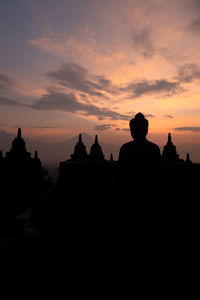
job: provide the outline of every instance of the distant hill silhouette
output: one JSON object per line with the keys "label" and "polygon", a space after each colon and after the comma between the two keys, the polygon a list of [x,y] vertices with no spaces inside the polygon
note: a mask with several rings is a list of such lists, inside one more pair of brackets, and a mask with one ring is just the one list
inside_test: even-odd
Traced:
{"label": "distant hill silhouette", "polygon": [[[34,154],[35,150],[37,150],[40,158],[44,165],[58,165],[60,161],[62,161],[70,158],[70,156],[72,153],[75,145],[78,139],[78,135],[72,138],[62,142],[52,144],[48,144],[43,142],[27,139],[25,135],[22,136],[26,142],[26,146],[28,151]],[[12,141],[15,137],[15,135],[8,133],[4,131],[0,131],[0,149],[4,153],[10,150],[11,145]],[[118,159],[118,154],[119,148],[105,143],[102,143],[100,138],[101,145],[104,153],[108,160],[110,156],[110,152],[114,154],[114,159]],[[94,142],[94,136],[92,137],[86,133],[82,133],[82,138],[88,152],[89,152],[91,146]]]}

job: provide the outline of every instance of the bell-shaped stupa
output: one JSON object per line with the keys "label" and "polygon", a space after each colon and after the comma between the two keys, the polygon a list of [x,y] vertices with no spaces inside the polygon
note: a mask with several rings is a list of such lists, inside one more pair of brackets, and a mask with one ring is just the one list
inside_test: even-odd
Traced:
{"label": "bell-shaped stupa", "polygon": [[98,142],[98,137],[96,134],[95,139],[95,141],[93,145],[91,146],[90,155],[90,159],[93,160],[104,160],[104,155],[102,151],[101,147]]}
{"label": "bell-shaped stupa", "polygon": [[71,158],[74,160],[83,160],[87,159],[88,155],[86,149],[86,148],[82,141],[82,136],[83,135],[79,134],[79,139],[77,144],[76,144],[74,148],[74,152],[75,153],[71,154]]}
{"label": "bell-shaped stupa", "polygon": [[177,154],[176,147],[173,143],[172,141],[171,134],[172,133],[168,133],[168,141],[166,145],[164,146],[163,150],[162,157],[164,161],[173,162],[179,161],[179,155]]}

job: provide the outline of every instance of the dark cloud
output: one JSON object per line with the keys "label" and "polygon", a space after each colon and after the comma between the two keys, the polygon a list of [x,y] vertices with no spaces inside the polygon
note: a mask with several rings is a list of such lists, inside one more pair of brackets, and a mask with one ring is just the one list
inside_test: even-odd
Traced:
{"label": "dark cloud", "polygon": [[148,118],[155,118],[156,116],[152,114],[145,114],[145,117]]}
{"label": "dark cloud", "polygon": [[4,74],[0,73],[0,90],[4,90],[9,88],[13,86],[14,83],[11,78]]}
{"label": "dark cloud", "polygon": [[196,13],[196,10],[200,10],[200,1],[198,0],[189,0],[190,4],[193,8]]}
{"label": "dark cloud", "polygon": [[94,130],[99,131],[105,131],[110,129],[113,125],[109,124],[99,124],[101,125],[96,125],[94,129]]}
{"label": "dark cloud", "polygon": [[29,128],[44,129],[54,129],[59,128],[61,127],[53,126],[32,126],[24,125],[26,126],[18,125],[14,125],[11,127],[15,128],[19,128],[20,127],[25,128]]}
{"label": "dark cloud", "polygon": [[200,79],[200,68],[195,64],[184,64],[178,68],[176,79],[181,83],[189,83],[196,79]]}
{"label": "dark cloud", "polygon": [[47,77],[52,79],[61,85],[68,88],[76,91],[83,92],[92,96],[105,97],[104,92],[115,94],[118,92],[118,89],[112,85],[112,82],[104,77],[105,76],[98,76],[90,74],[88,70],[77,64],[73,63],[65,63],[58,70],[47,72]]}
{"label": "dark cloud", "polygon": [[179,51],[173,51],[175,50],[168,47],[159,47],[157,50],[158,53],[162,56],[170,63],[175,64],[179,64],[184,62],[190,57],[187,55],[185,55]]}
{"label": "dark cloud", "polygon": [[198,18],[196,19],[190,23],[189,24],[187,27],[187,28],[190,32],[199,33],[200,31],[200,18]]}
{"label": "dark cloud", "polygon": [[187,131],[196,132],[200,132],[200,127],[176,127],[178,128],[174,128],[174,130],[179,131]]}
{"label": "dark cloud", "polygon": [[22,104],[8,98],[0,96],[0,105],[13,106],[22,107],[27,105]]}
{"label": "dark cloud", "polygon": [[198,16],[200,11],[200,1],[198,0],[189,0],[190,7],[192,10],[192,14],[194,19],[189,23],[186,29],[190,31],[191,32],[195,33],[199,33],[200,29],[200,17]]}
{"label": "dark cloud", "polygon": [[175,118],[171,115],[167,114],[163,116],[166,118],[172,119]]}
{"label": "dark cloud", "polygon": [[125,131],[126,132],[131,130],[128,128],[117,128],[114,130],[119,131]]}
{"label": "dark cloud", "polygon": [[44,129],[54,129],[59,128],[61,127],[55,126],[34,126],[31,128]]}
{"label": "dark cloud", "polygon": [[153,81],[149,81],[145,79],[145,80],[128,84],[127,87],[120,89],[127,92],[130,94],[130,98],[138,98],[144,95],[161,94],[169,97],[179,93],[184,90],[180,86],[179,82],[171,81],[165,80],[167,79],[162,79]]}
{"label": "dark cloud", "polygon": [[57,110],[64,111],[72,113],[80,113],[86,116],[96,116],[100,120],[108,119],[117,120],[129,120],[130,116],[125,114],[121,114],[117,112],[105,108],[101,108],[91,104],[79,102],[76,97],[73,93],[69,94],[65,94],[52,91],[33,102],[33,104],[29,105],[22,104],[10,99],[0,96],[0,105],[14,106],[21,107],[25,107],[34,109],[39,110]]}
{"label": "dark cloud", "polygon": [[155,54],[155,50],[153,46],[153,42],[151,37],[151,33],[150,30],[145,28],[139,31],[133,30],[132,34],[133,46],[135,50],[136,50],[142,55],[146,58],[150,58]]}
{"label": "dark cloud", "polygon": [[100,108],[94,105],[86,103],[82,103],[78,101],[76,97],[73,93],[69,94],[65,94],[51,91],[51,92],[43,96],[32,104],[31,107],[38,110],[59,110],[74,113],[82,113],[83,115],[94,116],[98,117],[99,120],[103,120],[106,118],[114,120],[129,120],[130,116],[123,114],[118,113],[114,111],[104,108]]}
{"label": "dark cloud", "polygon": [[[113,95],[118,94],[121,92],[129,93],[131,98],[138,98],[144,95],[161,94],[168,97],[178,93],[184,89],[181,88],[179,80],[173,81],[169,81],[165,79],[156,80],[152,81],[145,79],[138,81],[132,82],[123,87],[114,86],[111,81],[103,76],[92,75],[87,69],[77,64],[73,63],[66,63],[62,65],[57,70],[48,72],[47,77],[59,84],[67,88],[77,92],[77,91],[82,95],[82,99],[86,99],[86,95],[102,97],[107,98],[106,93],[109,93]],[[137,47],[142,46],[147,48],[151,46],[150,39],[150,34],[148,30],[143,30],[138,33],[133,33],[134,42]],[[180,79],[180,77],[183,71],[180,69],[177,77]],[[72,103],[75,105],[75,102]]]}

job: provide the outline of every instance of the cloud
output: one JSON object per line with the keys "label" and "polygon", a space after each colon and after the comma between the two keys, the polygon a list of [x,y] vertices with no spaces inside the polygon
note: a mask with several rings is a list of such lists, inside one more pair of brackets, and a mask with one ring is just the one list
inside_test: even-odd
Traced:
{"label": "cloud", "polygon": [[12,106],[23,107],[24,105],[24,107],[27,105],[22,104],[8,98],[0,96],[0,105]]}
{"label": "cloud", "polygon": [[133,82],[129,84],[124,88],[121,89],[124,91],[129,92],[130,96],[130,98],[138,98],[143,96],[144,95],[162,94],[163,95],[169,97],[179,93],[184,89],[180,86],[179,82],[173,81],[169,81],[165,79],[162,79],[153,81],[149,81],[145,79],[143,81]]}
{"label": "cloud", "polygon": [[195,10],[200,10],[200,4],[199,0],[190,0],[190,4],[191,4],[195,12],[197,11]]}
{"label": "cloud", "polygon": [[74,63],[64,63],[58,70],[47,72],[46,75],[47,77],[55,81],[61,85],[65,87],[76,91],[83,92],[92,96],[105,97],[104,91],[112,94],[116,94],[118,91],[118,89],[112,85],[111,81],[106,78],[103,76],[98,76],[90,74],[90,72],[86,69],[79,65]]}
{"label": "cloud", "polygon": [[145,29],[139,30],[141,31],[135,30],[133,30],[132,34],[133,46],[138,52],[146,58],[150,58],[155,54],[155,50],[153,46],[153,42],[151,37],[151,33],[149,29],[143,28]]}
{"label": "cloud", "polygon": [[189,3],[190,1],[190,6],[192,10],[192,14],[194,18],[192,22],[190,22],[186,28],[189,31],[195,33],[199,33],[200,29],[200,18],[199,16],[197,17],[198,13],[199,15],[200,10],[200,1],[198,0],[190,0]]}
{"label": "cloud", "polygon": [[184,64],[178,68],[177,75],[175,78],[180,82],[183,83],[189,83],[196,79],[200,79],[200,68],[195,64]]}
{"label": "cloud", "polygon": [[59,110],[74,113],[80,113],[86,116],[96,116],[99,120],[103,120],[107,118],[109,119],[116,120],[129,120],[130,116],[129,115],[121,114],[111,110],[105,108],[101,108],[91,104],[79,102],[76,97],[74,93],[66,94],[51,91],[48,94],[44,95],[39,99],[34,102],[30,107],[31,107],[38,110]]}
{"label": "cloud", "polygon": [[73,32],[72,34],[66,33],[61,34],[57,32],[44,32],[42,36],[37,37],[34,39],[29,40],[30,45],[37,47],[44,53],[50,53],[59,57],[66,58],[71,61],[78,58],[82,60],[82,58],[87,60],[92,61],[101,65],[107,63],[122,62],[126,64],[135,64],[129,56],[125,54],[123,50],[120,50],[111,46],[104,45],[100,42],[94,38],[95,33],[90,33],[86,31],[82,28],[79,28],[77,32]]}
{"label": "cloud", "polygon": [[44,129],[56,129],[61,127],[55,126],[34,126],[31,128]]}
{"label": "cloud", "polygon": [[155,118],[156,116],[152,114],[145,114],[145,117],[148,118]]}
{"label": "cloud", "polygon": [[167,114],[163,116],[166,118],[172,119],[175,118],[171,115]]}
{"label": "cloud", "polygon": [[76,97],[74,93],[66,94],[61,93],[57,92],[53,92],[52,90],[33,102],[31,105],[22,104],[10,99],[0,96],[0,105],[23,107],[30,108],[42,111],[51,110],[58,110],[72,113],[76,114],[79,113],[85,116],[96,116],[100,120],[108,119],[115,120],[129,120],[130,116],[126,114],[122,114],[105,108],[101,108],[97,106],[91,104],[79,102]]}
{"label": "cloud", "polygon": [[174,130],[179,131],[187,131],[196,132],[200,132],[200,127],[176,127],[178,128],[174,128]]}
{"label": "cloud", "polygon": [[99,131],[105,131],[110,129],[113,125],[111,124],[102,124],[100,125],[96,125],[94,129],[94,130]]}
{"label": "cloud", "polygon": [[157,53],[159,54],[167,60],[167,62],[168,62],[174,65],[175,64],[179,64],[185,62],[187,59],[188,61],[189,56],[182,53],[181,52],[174,49],[170,49],[169,47],[160,47],[157,49]]}
{"label": "cloud", "polygon": [[4,90],[9,88],[13,86],[14,83],[12,79],[6,75],[1,73],[0,74],[0,90]]}
{"label": "cloud", "polygon": [[129,93],[131,98],[138,98],[144,95],[161,94],[161,93],[168,97],[178,93],[184,90],[180,87],[179,82],[174,81],[170,81],[163,79],[153,81],[149,81],[145,79],[127,84],[125,87],[121,88],[117,86],[114,86],[110,80],[103,76],[92,75],[88,70],[81,66],[77,64],[73,63],[66,63],[61,65],[59,69],[52,71],[46,73],[46,76],[60,85],[72,90],[83,94],[84,93],[91,96],[95,96],[107,98],[106,93],[109,93],[113,95],[119,94],[121,92]]}
{"label": "cloud", "polygon": [[131,130],[128,128],[117,128],[114,130],[119,131],[125,131],[126,132]]}
{"label": "cloud", "polygon": [[14,128],[20,128],[18,127],[27,128],[42,129],[56,129],[61,127],[53,126],[34,126],[22,125],[24,126],[20,125],[15,125],[17,124],[11,126]]}
{"label": "cloud", "polygon": [[189,24],[187,27],[187,30],[191,31],[189,32],[199,33],[200,29],[200,18],[198,18],[196,19],[190,23]]}

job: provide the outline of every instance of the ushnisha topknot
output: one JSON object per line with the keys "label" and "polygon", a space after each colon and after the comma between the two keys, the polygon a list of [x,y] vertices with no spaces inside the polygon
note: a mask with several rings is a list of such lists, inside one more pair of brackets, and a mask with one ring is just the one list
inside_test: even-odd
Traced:
{"label": "ushnisha topknot", "polygon": [[134,127],[138,125],[137,124],[140,126],[148,128],[148,121],[145,117],[141,112],[140,112],[136,114],[134,118],[130,120],[130,125],[131,129],[134,125]]}

